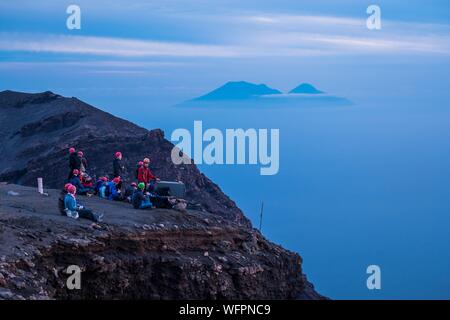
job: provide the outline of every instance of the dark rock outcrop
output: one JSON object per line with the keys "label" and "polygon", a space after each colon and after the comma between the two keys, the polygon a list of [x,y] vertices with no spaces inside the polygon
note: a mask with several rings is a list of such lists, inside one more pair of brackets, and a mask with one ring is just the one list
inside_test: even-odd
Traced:
{"label": "dark rock outcrop", "polygon": [[149,131],[136,125],[95,108],[75,98],[65,98],[50,92],[31,94],[3,90],[0,94],[0,173],[0,181],[35,186],[37,177],[43,177],[46,188],[62,188],[68,173],[68,148],[73,147],[84,152],[88,161],[88,171],[92,176],[112,175],[112,163],[115,152],[120,150],[124,155],[124,164],[126,168],[123,178],[127,181],[134,181],[137,162],[148,156],[152,161],[151,168],[156,175],[166,180],[180,180],[186,183],[187,191],[187,199],[198,204],[206,211],[222,216],[250,227],[250,223],[232,200],[223,193],[220,188],[198,170],[195,165],[174,165],[170,156],[173,144],[164,138],[164,133],[158,129]]}

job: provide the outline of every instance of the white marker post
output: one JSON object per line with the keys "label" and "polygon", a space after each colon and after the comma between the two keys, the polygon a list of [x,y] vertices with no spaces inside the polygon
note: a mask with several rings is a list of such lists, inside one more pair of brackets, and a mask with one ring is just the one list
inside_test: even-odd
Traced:
{"label": "white marker post", "polygon": [[38,186],[38,191],[41,195],[42,194],[44,193],[43,186],[43,178],[37,178]]}

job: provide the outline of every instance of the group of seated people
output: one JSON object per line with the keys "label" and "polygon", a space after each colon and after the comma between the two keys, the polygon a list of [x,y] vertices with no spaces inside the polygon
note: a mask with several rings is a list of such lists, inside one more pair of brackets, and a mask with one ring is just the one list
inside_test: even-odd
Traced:
{"label": "group of seated people", "polygon": [[[124,201],[130,203],[136,209],[165,208],[173,208],[180,201],[167,194],[163,194],[157,190],[156,185],[159,179],[154,176],[149,168],[150,159],[146,158],[139,162],[136,171],[136,177],[139,182],[132,182],[122,193],[122,180],[120,176],[116,176],[110,180],[105,176],[101,177],[94,183],[92,178],[84,171],[77,169],[73,169],[69,175],[69,181],[65,186],[60,199],[60,210],[62,214],[75,219],[84,218],[97,222],[101,221],[104,216],[95,213],[90,210],[85,208],[77,202],[76,195],[84,195],[91,196],[96,195],[104,199],[116,201]],[[116,158],[114,162],[114,174],[115,176],[122,157],[116,153]]]}

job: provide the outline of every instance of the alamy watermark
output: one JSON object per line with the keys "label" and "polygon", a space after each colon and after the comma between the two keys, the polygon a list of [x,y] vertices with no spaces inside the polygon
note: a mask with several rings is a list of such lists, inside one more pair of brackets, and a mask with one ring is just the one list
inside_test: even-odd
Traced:
{"label": "alamy watermark", "polygon": [[203,132],[203,125],[202,121],[194,121],[193,137],[188,129],[180,128],[173,131],[171,136],[171,140],[175,145],[171,153],[171,157],[174,164],[192,164],[192,158],[196,164],[219,165],[227,164],[228,165],[245,165],[243,164],[255,165],[259,164],[261,166],[260,171],[260,175],[274,175],[278,173],[279,169],[279,129],[256,129],[252,128],[246,129],[226,129],[224,134],[221,130],[214,128],[209,128]]}
{"label": "alamy watermark", "polygon": [[380,6],[376,5],[371,5],[367,7],[366,13],[370,15],[367,19],[366,21],[366,25],[369,30],[380,30],[381,28],[381,10]]}
{"label": "alamy watermark", "polygon": [[369,290],[380,290],[381,288],[381,268],[377,265],[369,265],[366,270],[366,273],[370,276],[367,278],[366,285]]}
{"label": "alamy watermark", "polygon": [[75,265],[70,265],[66,270],[66,272],[69,276],[66,281],[66,285],[69,290],[80,290],[81,288],[81,269],[79,266]]}
{"label": "alamy watermark", "polygon": [[68,16],[66,21],[66,25],[69,30],[72,30],[77,29],[77,30],[81,29],[81,9],[78,5],[72,4],[67,7],[66,12],[66,13],[70,15]]}

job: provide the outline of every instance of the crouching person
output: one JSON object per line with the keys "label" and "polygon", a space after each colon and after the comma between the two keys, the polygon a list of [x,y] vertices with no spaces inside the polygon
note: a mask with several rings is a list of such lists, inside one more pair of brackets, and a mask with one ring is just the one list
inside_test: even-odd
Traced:
{"label": "crouching person", "polygon": [[146,183],[140,182],[137,187],[131,198],[131,200],[132,204],[135,209],[148,209],[152,207],[152,204],[148,196],[144,194],[145,184]]}
{"label": "crouching person", "polygon": [[106,190],[106,195],[109,200],[122,201],[123,199],[123,195],[122,197],[121,190],[117,187],[119,186],[121,182],[120,178],[116,177],[111,181],[107,183]]}
{"label": "crouching person", "polygon": [[104,214],[97,214],[88,209],[84,208],[84,207],[77,204],[76,198],[75,193],[76,195],[76,187],[73,185],[69,185],[67,188],[67,194],[64,199],[65,211],[67,216],[75,219],[82,218],[91,220],[95,222],[101,222]]}
{"label": "crouching person", "polygon": [[126,188],[124,196],[124,201],[130,202],[131,204],[132,196],[137,189],[137,184],[138,183],[132,182],[130,186]]}
{"label": "crouching person", "polygon": [[93,192],[93,188],[91,187],[87,187],[83,186],[79,177],[80,173],[81,172],[77,169],[76,168],[73,172],[73,176],[69,183],[76,187],[77,191],[77,194],[81,195],[85,195]]}

